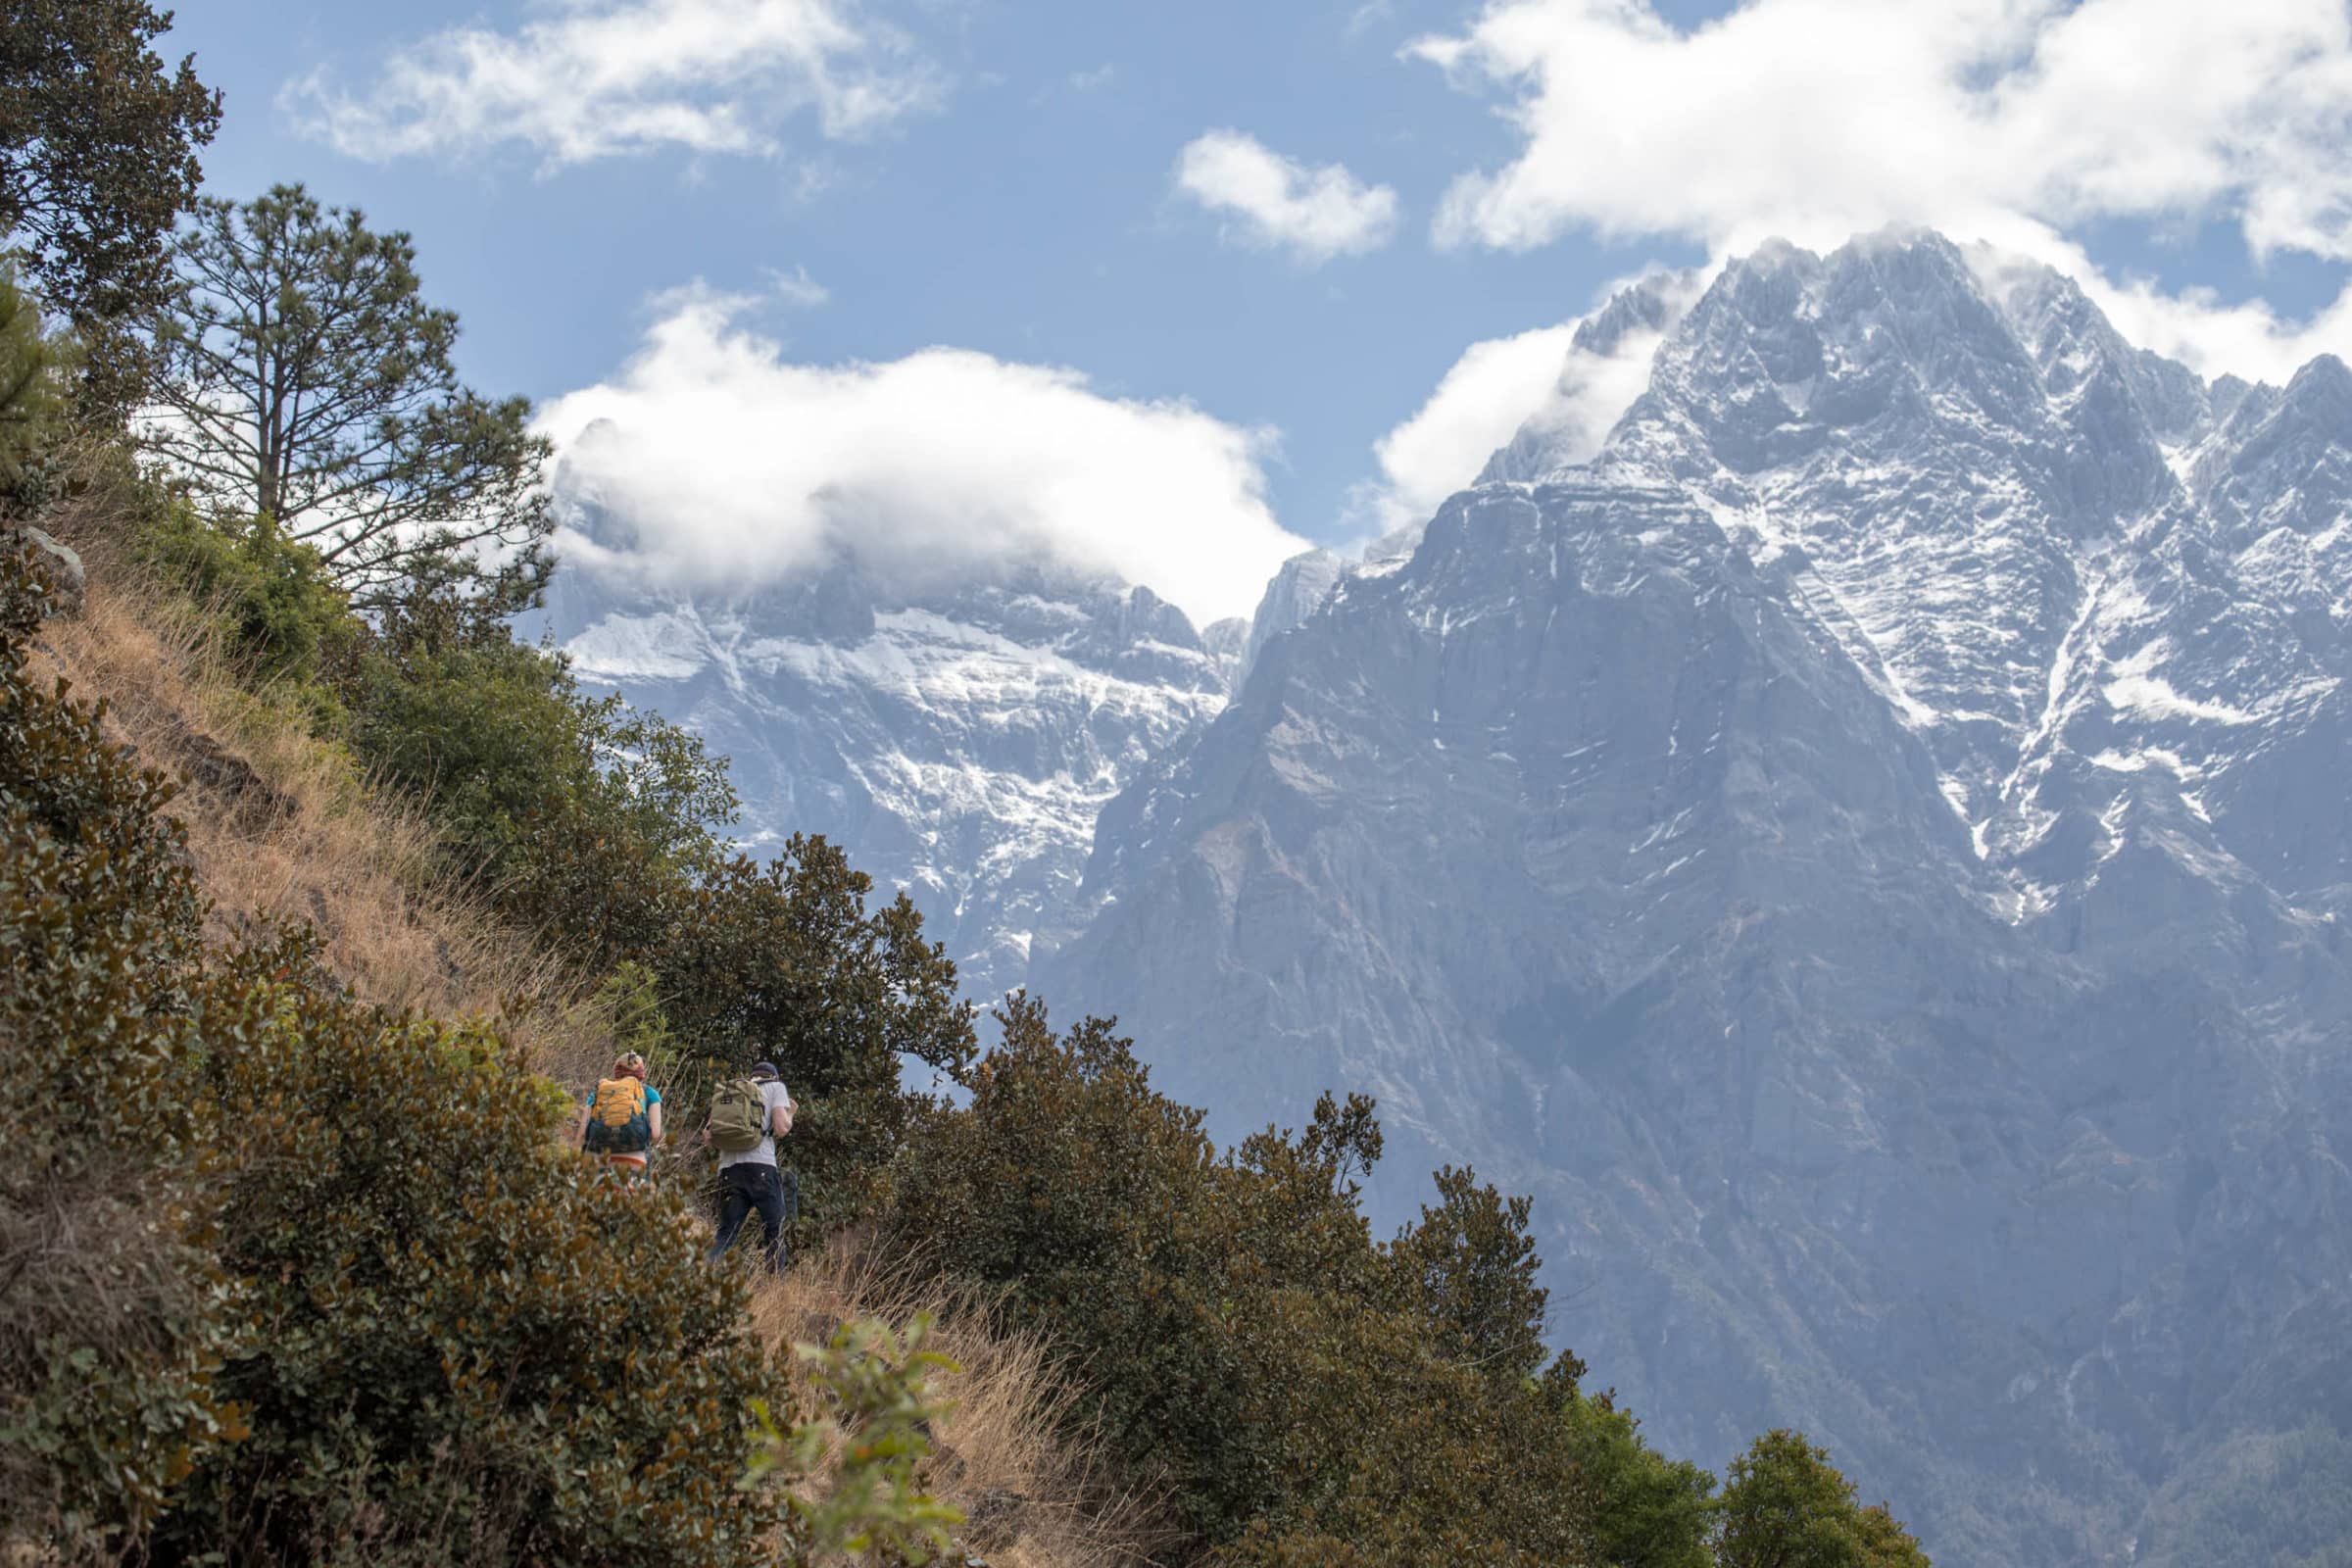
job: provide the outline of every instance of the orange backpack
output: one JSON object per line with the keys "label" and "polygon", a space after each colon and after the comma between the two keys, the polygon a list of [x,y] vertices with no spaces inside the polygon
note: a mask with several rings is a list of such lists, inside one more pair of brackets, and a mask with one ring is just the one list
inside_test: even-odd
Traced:
{"label": "orange backpack", "polygon": [[648,1150],[652,1142],[646,1084],[632,1075],[600,1081],[593,1099],[583,1137],[583,1149],[589,1152],[603,1154],[641,1153]]}

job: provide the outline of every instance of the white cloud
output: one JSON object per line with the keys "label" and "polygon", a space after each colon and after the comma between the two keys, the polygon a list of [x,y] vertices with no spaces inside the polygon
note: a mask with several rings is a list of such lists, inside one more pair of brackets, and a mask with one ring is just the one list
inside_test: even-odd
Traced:
{"label": "white cloud", "polygon": [[813,308],[824,305],[830,298],[830,290],[808,274],[805,266],[797,266],[791,273],[771,270],[768,275],[771,294],[785,304],[805,308]]}
{"label": "white cloud", "polygon": [[[1375,443],[1381,478],[1355,498],[1382,533],[1425,520],[1447,496],[1471,484],[1495,452],[1524,430],[1541,441],[1548,464],[1582,463],[1596,454],[1609,429],[1645,388],[1662,330],[1637,326],[1624,332],[1600,351],[1574,348],[1575,335],[1589,317],[1474,344],[1457,359],[1420,409]],[[1696,297],[1708,274],[1695,272],[1655,279],[1672,320]],[[1626,284],[1613,284],[1602,294],[1604,303]]]}
{"label": "white cloud", "polygon": [[605,514],[596,544],[575,533],[564,541],[575,561],[691,586],[747,589],[852,556],[901,581],[941,584],[1043,558],[1146,584],[1200,621],[1250,611],[1274,567],[1305,544],[1280,526],[1265,499],[1263,469],[1272,435],[1227,424],[1183,402],[1117,400],[1094,391],[1080,372],[937,347],[886,364],[802,365],[735,318],[744,302],[696,289],[669,295],[637,355],[607,382],[553,400],[539,423],[559,444],[559,494],[567,502],[591,501]]}
{"label": "white cloud", "polygon": [[1777,231],[1804,242],[1902,220],[1936,223],[2017,212],[2058,222],[2102,216],[2234,214],[2257,252],[2282,247],[2352,258],[2352,168],[2342,158],[2352,119],[2352,16],[2335,0],[2088,0],[2078,6],[2031,0],[1753,0],[1720,21],[1684,33],[1638,0],[1500,0],[1461,37],[1420,40],[1409,49],[1457,74],[1514,86],[1526,148],[1500,173],[1464,175],[1446,195],[1440,233],[1507,247],[1543,242],[1576,221],[1616,232],[1670,233],[1738,244]]}
{"label": "white cloud", "polygon": [[1446,498],[1470,484],[1490,458],[1548,397],[1561,378],[1577,323],[1573,321],[1476,343],[1461,355],[1417,412],[1374,444],[1382,477],[1373,498],[1381,532],[1427,518]]}
{"label": "white cloud", "polygon": [[1507,166],[1455,179],[1434,223],[1439,242],[1532,248],[1581,224],[1610,236],[1678,235],[1732,253],[1775,233],[1818,248],[1891,221],[1923,223],[2036,256],[2075,273],[2133,339],[2212,370],[2271,376],[2352,324],[2352,292],[2309,324],[2281,322],[2267,310],[2103,276],[2069,235],[2100,219],[2234,222],[2257,258],[2285,249],[2352,261],[2352,11],[2337,0],[1751,0],[1721,20],[1685,31],[1663,22],[1643,0],[1494,0],[1463,32],[1407,46],[1468,88],[1504,91],[1524,145]]}
{"label": "white cloud", "polygon": [[939,80],[891,29],[854,18],[837,0],[562,0],[549,15],[506,33],[479,24],[451,27],[392,54],[376,80],[355,96],[319,73],[288,84],[280,100],[304,129],[353,156],[378,161],[411,155],[458,155],[512,141],[537,148],[551,167],[675,146],[696,153],[772,155],[784,122],[807,112],[827,138],[856,137],[936,102]]}
{"label": "white cloud", "polygon": [[1208,211],[1235,216],[1244,242],[1288,250],[1307,265],[1318,265],[1340,255],[1367,253],[1387,243],[1395,231],[1398,209],[1396,191],[1385,185],[1365,185],[1339,164],[1310,169],[1275,153],[1250,136],[1232,129],[1216,129],[1196,138],[1181,151],[1174,175],[1178,188]]}

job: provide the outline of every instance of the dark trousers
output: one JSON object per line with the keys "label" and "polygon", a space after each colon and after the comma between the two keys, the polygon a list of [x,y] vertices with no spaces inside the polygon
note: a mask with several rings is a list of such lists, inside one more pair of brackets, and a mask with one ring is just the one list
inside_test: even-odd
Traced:
{"label": "dark trousers", "polygon": [[730,1249],[750,1212],[758,1210],[764,1229],[764,1250],[769,1268],[781,1273],[786,1263],[785,1226],[798,1210],[797,1179],[772,1165],[746,1162],[732,1165],[719,1172],[719,1195],[716,1236],[709,1256],[714,1264]]}

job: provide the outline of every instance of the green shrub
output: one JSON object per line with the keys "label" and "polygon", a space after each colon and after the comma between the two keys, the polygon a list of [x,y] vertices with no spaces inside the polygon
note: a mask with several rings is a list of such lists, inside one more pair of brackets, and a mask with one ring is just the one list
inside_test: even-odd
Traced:
{"label": "green shrub", "polygon": [[560,655],[496,636],[426,635],[412,625],[376,639],[349,687],[355,750],[388,783],[425,802],[445,834],[457,868],[483,881],[506,907],[561,953],[594,971],[648,953],[666,929],[681,887],[721,858],[713,828],[732,819],[736,804],[722,761],[709,757],[698,739],[655,714],[631,709],[615,695],[596,700],[581,694]]}
{"label": "green shrub", "polygon": [[1448,1166],[1435,1173],[1441,1203],[1423,1208],[1419,1223],[1402,1234],[1390,1251],[1409,1302],[1437,1328],[1441,1355],[1513,1383],[1533,1375],[1546,1358],[1543,1339],[1546,1294],[1536,1282],[1540,1261],[1527,1229],[1532,1207],[1527,1197],[1504,1199],[1492,1187],[1479,1184],[1471,1170]]}
{"label": "green shrub", "polygon": [[10,1093],[0,1101],[0,1254],[11,1261],[0,1273],[0,1480],[10,1496],[11,1529],[70,1555],[124,1548],[162,1508],[190,1465],[240,1430],[213,1376],[223,1350],[223,1282],[204,1246],[208,1209],[187,1088],[200,1054],[193,1011],[201,906],[178,834],[157,814],[172,786],[100,739],[99,710],[33,685],[23,653],[40,603],[24,558],[0,559],[0,1053],[10,1061]]}
{"label": "green shrub", "polygon": [[1734,1460],[1720,1500],[1716,1559],[1722,1568],[1930,1568],[1918,1544],[1881,1503],[1866,1510],[1857,1504],[1854,1486],[1831,1464],[1827,1452],[1795,1431],[1776,1430],[1758,1437],[1746,1451]]}
{"label": "green shrub", "polygon": [[[1434,1293],[1493,1304],[1518,1298],[1540,1318],[1542,1294],[1523,1282],[1524,1211],[1458,1178],[1444,1212],[1453,1229],[1376,1248],[1359,1209],[1356,1181],[1380,1151],[1368,1102],[1321,1102],[1303,1133],[1264,1131],[1221,1157],[1201,1130],[1200,1113],[1154,1093],[1129,1043],[1096,1018],[1056,1035],[1034,1001],[1015,997],[1001,1013],[1005,1041],[974,1073],[970,1107],[940,1116],[903,1160],[894,1191],[902,1237],[943,1270],[999,1287],[1007,1317],[1070,1347],[1090,1396],[1084,1415],[1137,1472],[1165,1486],[1184,1524],[1236,1562],[1551,1562],[1581,1560],[1590,1510],[1549,1392],[1517,1368],[1461,1360],[1457,1327],[1426,1309]],[[1506,1334],[1491,1313],[1472,1316],[1519,1350],[1526,1329]]]}
{"label": "green shrub", "polygon": [[1217,1274],[1212,1147],[1196,1112],[1154,1094],[1130,1047],[1097,1019],[1056,1036],[1038,1003],[1017,996],[1003,1009],[1004,1043],[976,1072],[970,1108],[946,1118],[909,1152],[897,1184],[899,1227],[905,1246],[949,1272],[1001,1288],[1008,1319],[1062,1340],[1087,1370],[1091,1416],[1129,1464],[1162,1472],[1188,1524],[1205,1537],[1228,1533],[1274,1499],[1273,1464],[1241,1424],[1248,1373]]}
{"label": "green shrub", "polygon": [[1571,1384],[1561,1391],[1560,1416],[1569,1433],[1573,1452],[1594,1498],[1594,1533],[1598,1561],[1612,1568],[1711,1568],[1712,1496],[1716,1477],[1692,1463],[1669,1459],[1650,1448],[1639,1434],[1639,1421],[1616,1406],[1611,1394],[1585,1395]]}
{"label": "green shrub", "polygon": [[284,540],[266,516],[237,529],[223,529],[207,521],[182,500],[161,505],[137,539],[138,552],[220,618],[232,657],[250,680],[314,683],[340,673],[356,655],[364,632],[340,592],[325,578],[314,550]]}
{"label": "green shrub", "polygon": [[74,341],[50,329],[33,295],[20,284],[13,268],[0,266],[0,513],[26,516],[37,512],[55,495],[55,440],[70,412],[74,374],[80,359]]}
{"label": "green shrub", "polygon": [[805,1212],[812,1226],[844,1222],[869,1212],[882,1169],[926,1123],[934,1108],[927,1096],[902,1088],[902,1057],[953,1079],[965,1074],[977,1052],[971,1009],[957,997],[955,966],[938,945],[923,940],[920,916],[903,894],[877,909],[867,906],[872,881],[824,839],[794,836],[777,858],[762,865],[742,858],[716,867],[685,889],[646,959],[659,975],[671,1025],[715,1066],[739,1072],[760,1058],[774,1061],[803,1108],[792,1134],[790,1159],[801,1174]]}
{"label": "green shrub", "polygon": [[841,1325],[828,1345],[796,1344],[794,1353],[809,1363],[818,1404],[811,1417],[785,1433],[760,1409],[764,1450],[755,1459],[754,1475],[779,1474],[802,1479],[826,1474],[822,1492],[793,1497],[798,1557],[823,1560],[836,1553],[876,1554],[893,1563],[925,1564],[951,1554],[961,1511],[927,1496],[915,1486],[915,1469],[931,1452],[930,1426],[946,1409],[930,1389],[933,1373],[958,1371],[950,1359],[927,1348],[933,1321],[918,1313],[904,1337],[874,1319]]}
{"label": "green shrub", "polygon": [[383,1017],[326,994],[291,947],[217,987],[206,1007],[207,1102],[218,1107],[227,1168],[220,1222],[223,1263],[244,1286],[246,1351],[224,1367],[220,1383],[250,1413],[252,1439],[200,1464],[186,1501],[158,1530],[159,1556],[227,1547],[238,1561],[296,1561],[356,1545],[368,1560],[741,1563],[781,1520],[777,1498],[738,1487],[754,1446],[751,1403],[781,1384],[748,1328],[739,1282],[705,1267],[677,1197],[649,1185],[624,1186],[558,1149],[564,1099],[484,1030]]}

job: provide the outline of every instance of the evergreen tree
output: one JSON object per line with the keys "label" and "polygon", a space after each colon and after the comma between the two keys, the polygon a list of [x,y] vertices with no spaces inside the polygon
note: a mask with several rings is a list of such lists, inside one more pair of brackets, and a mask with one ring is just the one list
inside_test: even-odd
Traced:
{"label": "evergreen tree", "polygon": [[1930,1560],[1918,1542],[1891,1513],[1888,1504],[1883,1501],[1862,1510],[1858,1517],[1859,1531],[1867,1563],[1873,1568],[1931,1568]]}
{"label": "evergreen tree", "polygon": [[50,333],[35,300],[6,270],[0,270],[0,503],[9,511],[35,511],[46,489],[40,475],[45,438],[69,400],[69,372],[75,362],[74,344]]}
{"label": "evergreen tree", "polygon": [[100,409],[119,410],[136,401],[145,385],[148,358],[131,329],[163,304],[170,291],[169,238],[177,217],[193,203],[201,175],[195,149],[211,141],[220,114],[218,96],[197,81],[191,56],[170,71],[148,46],[172,19],[140,0],[8,0],[0,9],[0,229],[24,261],[37,292],[72,323],[90,350],[83,396]]}
{"label": "evergreen tree", "polygon": [[1617,1407],[1611,1393],[1588,1396],[1570,1386],[1562,1398],[1560,1412],[1579,1465],[1590,1486],[1594,1505],[1593,1527],[1597,1560],[1609,1568],[1712,1568],[1715,1560],[1708,1545],[1715,1476],[1689,1461],[1670,1460],[1645,1445],[1634,1415]]}
{"label": "evergreen tree", "polygon": [[1730,1480],[1719,1502],[1721,1525],[1716,1556],[1721,1568],[1927,1568],[1928,1558],[1883,1504],[1864,1511],[1856,1503],[1854,1486],[1832,1465],[1826,1452],[1796,1432],[1777,1430],[1761,1436],[1731,1467]]}
{"label": "evergreen tree", "polygon": [[1401,1233],[1392,1250],[1413,1302],[1439,1326],[1446,1340],[1443,1350],[1449,1359],[1513,1378],[1530,1377],[1543,1362],[1547,1292],[1536,1282],[1541,1261],[1528,1229],[1532,1201],[1524,1196],[1505,1199],[1492,1186],[1479,1184],[1472,1170],[1447,1166],[1435,1173],[1441,1202],[1435,1207],[1424,1206],[1419,1224]]}
{"label": "evergreen tree", "polygon": [[312,548],[357,607],[374,612],[396,603],[417,579],[497,616],[536,604],[552,563],[545,544],[552,525],[540,472],[553,448],[529,429],[526,399],[488,400],[461,385],[451,361],[459,318],[422,300],[410,235],[370,231],[359,211],[324,208],[300,186],[279,185],[248,204],[207,200],[174,250],[182,287],[157,325],[167,372],[150,441],[217,520],[269,516],[284,539]]}

